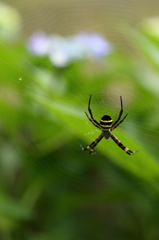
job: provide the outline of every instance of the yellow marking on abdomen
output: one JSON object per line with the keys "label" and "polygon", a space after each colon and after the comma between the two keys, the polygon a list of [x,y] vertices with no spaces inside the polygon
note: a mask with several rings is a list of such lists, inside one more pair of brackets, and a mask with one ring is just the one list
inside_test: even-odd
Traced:
{"label": "yellow marking on abdomen", "polygon": [[100,124],[101,127],[111,127],[113,125],[104,125]]}
{"label": "yellow marking on abdomen", "polygon": [[112,122],[114,120],[101,120],[99,121],[106,122]]}

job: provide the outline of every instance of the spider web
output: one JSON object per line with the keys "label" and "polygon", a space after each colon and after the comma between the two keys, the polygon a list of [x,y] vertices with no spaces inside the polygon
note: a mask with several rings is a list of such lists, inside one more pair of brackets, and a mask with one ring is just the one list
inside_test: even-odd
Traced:
{"label": "spider web", "polygon": [[[121,27],[123,23],[129,24],[135,26],[143,17],[151,14],[155,14],[156,5],[149,1],[125,1],[94,1],[84,1],[80,0],[72,1],[57,1],[45,0],[35,1],[37,0],[27,1],[23,0],[19,1],[5,1],[19,11],[22,19],[23,28],[22,29],[22,34],[19,38],[24,40],[36,31],[43,31],[49,34],[54,33],[65,36],[72,35],[84,30],[101,33],[114,43],[121,46],[126,49],[127,47],[126,43],[123,38],[121,32]],[[96,120],[99,121],[102,116],[106,114],[111,115],[114,120],[116,119],[120,110],[120,100],[119,96],[123,96],[124,114],[138,111],[142,112],[142,108],[140,105],[140,98],[144,99],[145,106],[150,106],[150,100],[142,95],[136,95],[133,82],[129,78],[128,76],[121,73],[118,77],[118,79],[124,79],[124,81],[110,81],[107,88],[101,83],[101,90],[97,92],[92,97],[91,107]],[[13,85],[15,85],[15,91],[8,86],[1,86],[4,96],[7,91],[13,92],[16,97],[15,101],[18,101],[18,97],[22,95],[18,85],[22,85],[23,87],[41,95],[49,98],[46,93],[42,93],[39,89],[35,87],[37,83],[35,79],[31,76],[20,77],[24,74],[19,73],[19,77],[14,75],[14,66],[10,66],[13,72],[12,81]],[[66,167],[64,162],[55,166],[56,174],[69,181],[74,181],[75,179],[70,176],[64,174],[65,170],[65,167],[75,172],[82,166],[76,165],[74,160],[71,165]],[[128,135],[133,136],[136,130],[134,125],[130,124],[128,116],[121,127]],[[62,137],[68,139],[65,149],[67,152],[67,147],[78,148],[82,141],[76,138],[72,144],[67,135]],[[153,137],[147,133],[147,125],[141,127],[146,129],[144,135],[142,129],[141,134],[141,139],[138,141],[142,143],[142,139],[147,142],[151,142]],[[99,134],[99,130],[92,125],[92,131],[84,132],[83,130],[83,135],[92,135],[92,142]],[[87,106],[89,97],[88,92],[83,92],[81,98],[81,99],[85,99],[85,107],[82,112],[87,111]],[[77,86],[73,94],[70,89],[68,97],[70,96],[75,97],[81,95],[79,91],[80,87],[77,82]],[[52,156],[50,156],[48,162],[43,162],[38,164],[43,164],[44,168],[47,172],[50,166],[50,161],[52,160]],[[80,158],[83,158],[83,161],[87,161],[87,156],[88,152],[81,152]],[[10,45],[6,43],[10,51],[8,53],[8,58],[10,58],[12,53],[12,49]],[[74,182],[82,185],[84,184],[84,180],[80,178]],[[71,151],[69,154],[70,159],[74,159],[78,157],[78,154],[71,155]],[[39,126],[27,126],[33,131],[37,130]],[[34,103],[32,106],[22,105],[24,110],[29,107],[34,109]],[[31,78],[34,84],[27,84],[27,78]],[[0,58],[4,65],[8,63],[6,59]],[[8,120],[8,127],[11,123],[12,119],[11,114]],[[68,102],[74,106],[74,101],[70,98]],[[35,150],[36,145],[28,150],[31,152]],[[26,61],[23,55],[18,57],[23,61]],[[85,124],[91,124],[86,117]],[[136,121],[140,124],[143,119],[137,119]],[[93,62],[89,69],[94,69],[94,65]],[[79,100],[78,104],[83,106],[83,102]],[[28,99],[28,95],[23,95],[24,99]],[[150,151],[154,151],[151,144],[150,145]],[[50,92],[50,87],[45,86]],[[29,62],[30,65],[34,68],[33,64]],[[99,143],[102,144],[112,144],[110,143]],[[72,72],[67,72],[71,76]],[[25,122],[25,117],[21,120]],[[21,151],[20,150],[17,146],[17,151]],[[150,13],[146,12],[148,8]],[[151,120],[149,126],[151,129]],[[102,99],[99,101],[95,100],[97,99]],[[80,68],[83,68],[82,63]],[[60,83],[57,84],[60,88]],[[45,111],[44,114],[48,115]],[[133,104],[129,104],[133,101]],[[128,146],[131,150],[131,146]],[[19,71],[18,67],[16,70]],[[155,138],[153,142],[155,143]]]}

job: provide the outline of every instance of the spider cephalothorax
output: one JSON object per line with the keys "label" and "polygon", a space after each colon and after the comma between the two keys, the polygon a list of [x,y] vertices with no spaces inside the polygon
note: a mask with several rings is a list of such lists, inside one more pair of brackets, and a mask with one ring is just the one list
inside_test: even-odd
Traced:
{"label": "spider cephalothorax", "polygon": [[111,132],[122,123],[127,116],[129,114],[126,114],[121,120],[121,118],[123,111],[123,107],[122,98],[120,95],[121,108],[117,120],[113,122],[112,118],[108,115],[104,115],[100,120],[100,123],[94,119],[90,106],[91,98],[91,94],[89,100],[88,105],[88,109],[90,116],[85,112],[87,117],[92,123],[95,126],[101,130],[102,132],[99,136],[99,137],[94,140],[90,145],[85,148],[82,147],[82,150],[90,150],[90,154],[93,154],[93,150],[96,145],[100,142],[103,137],[107,139],[112,138],[117,145],[122,149],[129,155],[131,155],[135,154],[135,153],[140,150],[134,151],[132,151],[123,145],[119,139]]}

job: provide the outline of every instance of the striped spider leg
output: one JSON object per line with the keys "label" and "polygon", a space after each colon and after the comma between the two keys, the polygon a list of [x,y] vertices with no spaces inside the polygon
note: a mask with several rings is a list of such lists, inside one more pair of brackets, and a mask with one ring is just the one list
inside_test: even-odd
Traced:
{"label": "striped spider leg", "polygon": [[94,152],[93,154],[94,147],[102,140],[103,136],[103,134],[100,134],[90,145],[85,148],[84,149],[81,145],[82,150],[85,150],[83,151],[88,150],[89,150],[91,155],[96,153]]}
{"label": "striped spider leg", "polygon": [[120,110],[119,115],[117,120],[112,124],[111,131],[113,130],[123,122],[126,117],[127,117],[128,113],[126,114],[122,120],[120,120],[122,116],[123,112],[123,106],[122,97],[120,96],[121,109]]}
{"label": "striped spider leg", "polygon": [[132,155],[138,152],[140,150],[132,151],[128,148],[124,146],[122,142],[111,132],[110,131],[110,136],[117,145],[129,155]]}
{"label": "striped spider leg", "polygon": [[87,117],[92,123],[93,124],[98,128],[101,129],[100,124],[94,119],[90,106],[91,100],[91,96],[92,96],[91,94],[89,99],[88,106],[88,111],[90,115],[90,118],[87,113],[86,111],[85,113]]}

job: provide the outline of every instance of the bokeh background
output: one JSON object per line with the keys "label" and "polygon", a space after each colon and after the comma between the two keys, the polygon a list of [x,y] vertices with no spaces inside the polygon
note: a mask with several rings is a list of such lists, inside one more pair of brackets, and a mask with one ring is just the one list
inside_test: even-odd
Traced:
{"label": "bokeh background", "polygon": [[[158,158],[159,134],[159,7],[158,1],[119,1],[45,0],[18,0],[10,1],[0,2],[0,157],[0,240],[17,240],[21,239],[32,240],[90,240],[125,240],[130,239],[159,240],[159,162]],[[88,107],[88,99],[92,93],[91,107],[95,118],[98,122],[103,115],[108,114],[116,121],[120,110],[120,95],[123,99],[124,114],[129,114],[125,121],[113,132],[130,150],[141,150],[132,156],[127,155],[111,140],[107,142],[104,138],[95,149],[96,154],[90,155],[88,151],[82,151],[80,145],[86,148],[101,132],[90,123],[85,114]]]}

